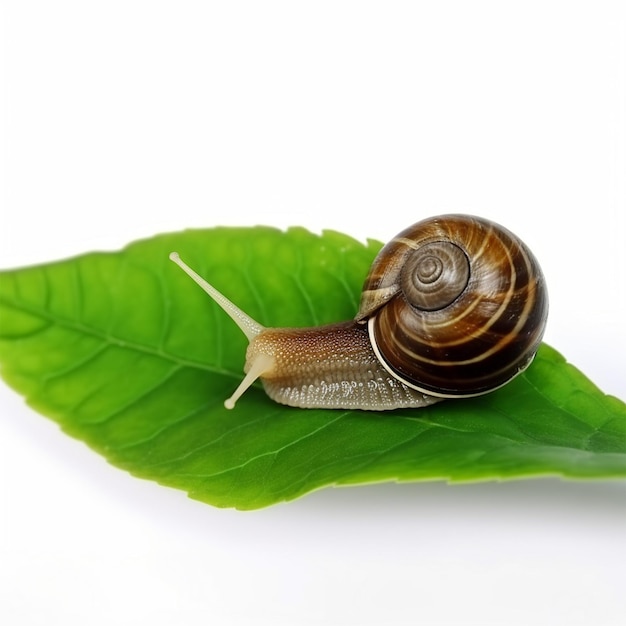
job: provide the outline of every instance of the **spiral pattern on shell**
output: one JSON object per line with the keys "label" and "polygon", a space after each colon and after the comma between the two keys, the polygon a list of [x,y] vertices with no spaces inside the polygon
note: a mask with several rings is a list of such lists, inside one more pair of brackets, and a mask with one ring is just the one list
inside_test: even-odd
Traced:
{"label": "spiral pattern on shell", "polygon": [[372,345],[385,368],[408,385],[426,393],[443,397],[471,396],[486,393],[501,386],[526,368],[532,360],[543,336],[548,310],[547,292],[542,272],[534,256],[522,241],[506,229],[488,220],[467,215],[446,215],[421,221],[401,232],[380,251],[365,282],[357,322],[367,321]]}

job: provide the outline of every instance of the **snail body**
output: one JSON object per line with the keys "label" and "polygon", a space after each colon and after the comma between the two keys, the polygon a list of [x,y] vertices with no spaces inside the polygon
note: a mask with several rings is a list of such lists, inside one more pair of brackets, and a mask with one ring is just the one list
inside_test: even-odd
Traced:
{"label": "snail body", "polygon": [[427,406],[443,399],[481,395],[501,387],[525,369],[533,359],[543,336],[548,310],[547,288],[539,264],[524,243],[503,227],[482,218],[463,215],[447,215],[420,221],[395,236],[378,254],[365,281],[359,308],[354,320],[312,328],[267,328],[254,321],[192,270],[174,252],[170,257],[186,272],[232,317],[249,339],[244,370],[247,374],[225,406],[232,409],[239,397],[259,377],[267,394],[278,403],[301,407],[379,410]]}

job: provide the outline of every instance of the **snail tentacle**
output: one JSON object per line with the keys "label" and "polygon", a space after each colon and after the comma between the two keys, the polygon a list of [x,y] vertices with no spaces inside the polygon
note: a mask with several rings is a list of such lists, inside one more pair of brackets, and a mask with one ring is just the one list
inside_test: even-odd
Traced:
{"label": "snail tentacle", "polygon": [[226,312],[237,325],[249,341],[250,341],[266,328],[252,318],[238,307],[231,301],[198,274],[182,260],[177,252],[171,252],[169,258],[181,268],[186,273]]}
{"label": "snail tentacle", "polygon": [[[247,338],[250,345],[266,328],[244,312],[218,290],[200,276],[182,260],[177,252],[172,252],[168,257],[182,269],[230,316]],[[252,359],[248,359],[245,368],[246,375],[236,390],[224,403],[225,408],[230,409],[234,408],[236,402],[247,389],[259,378],[271,372],[275,365],[275,359],[271,354],[259,353],[254,355]]]}

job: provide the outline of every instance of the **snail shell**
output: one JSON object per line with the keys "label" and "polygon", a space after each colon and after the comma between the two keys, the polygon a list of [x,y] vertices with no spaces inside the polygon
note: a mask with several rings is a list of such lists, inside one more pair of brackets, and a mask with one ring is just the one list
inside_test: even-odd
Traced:
{"label": "snail shell", "polygon": [[543,273],[532,253],[517,237],[504,228],[483,218],[461,215],[447,215],[420,221],[393,238],[378,254],[365,281],[359,310],[354,320],[315,328],[266,328],[248,316],[181,261],[176,252],[169,256],[229,313],[249,339],[244,380],[224,405],[229,409],[253,381],[260,377],[268,395],[278,402],[300,407],[373,409],[380,410],[407,407],[423,407],[445,398],[482,395],[502,386],[526,368],[533,359],[544,331],[549,306]]}
{"label": "snail shell", "polygon": [[386,368],[409,386],[440,397],[470,396],[483,394],[502,386],[529,365],[541,341],[547,319],[548,303],[544,278],[535,257],[520,239],[504,228],[484,219],[461,215],[447,215],[416,223],[399,234],[383,248],[375,260],[365,283],[357,321],[367,320],[372,345]]}

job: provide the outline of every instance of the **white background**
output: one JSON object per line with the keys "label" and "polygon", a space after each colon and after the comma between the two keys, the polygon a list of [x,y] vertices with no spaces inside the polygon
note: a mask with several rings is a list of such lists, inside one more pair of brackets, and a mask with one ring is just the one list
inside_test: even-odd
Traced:
{"label": "white background", "polygon": [[[224,224],[303,225],[317,232],[326,227],[385,240],[421,217],[449,211],[475,212],[503,223],[523,237],[541,260],[550,287],[551,316],[546,339],[608,392],[626,399],[624,311],[626,306],[626,5],[622,2],[196,2],[2,2],[2,34],[0,268],[47,261],[95,249],[113,249],[158,232]],[[295,502],[248,513],[215,509],[121,472],[27,408],[15,393],[0,385],[0,622],[8,624],[535,624],[623,624],[626,612],[626,490],[623,483],[566,483],[555,479],[452,487],[441,484],[385,485],[320,491]]]}

